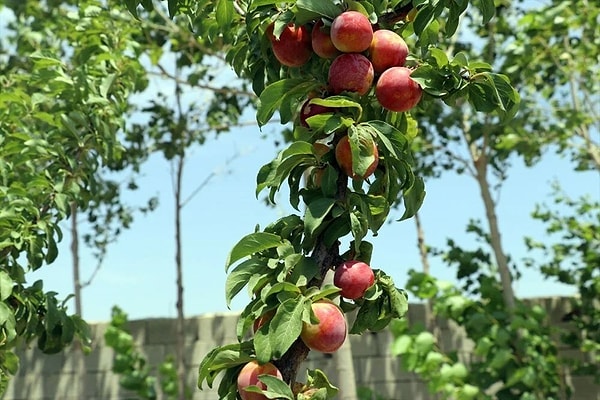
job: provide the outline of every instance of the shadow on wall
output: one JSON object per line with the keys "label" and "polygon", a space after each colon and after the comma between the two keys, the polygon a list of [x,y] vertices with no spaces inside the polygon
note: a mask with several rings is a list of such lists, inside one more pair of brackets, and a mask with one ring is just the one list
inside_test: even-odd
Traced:
{"label": "shadow on wall", "polygon": [[[17,376],[12,379],[2,400],[117,400],[134,398],[131,393],[119,388],[119,376],[111,372],[114,354],[112,349],[105,346],[103,337],[108,324],[100,323],[92,326],[93,350],[87,357],[74,347],[61,354],[44,355],[35,346],[19,351],[21,365]],[[393,338],[388,330],[377,333],[369,333],[359,336],[351,336],[357,387],[366,387],[387,399],[432,400],[424,383],[414,374],[402,370],[399,359],[390,355],[389,349]],[[218,400],[215,389],[196,390],[198,367],[204,356],[215,347],[236,341],[237,313],[224,313],[198,316],[187,320],[185,329],[186,339],[185,355],[188,368],[188,384],[193,390],[193,400]],[[169,355],[175,355],[175,320],[161,318],[128,322],[128,328],[150,365],[157,366]],[[444,349],[457,349],[467,362],[474,344],[465,337],[464,331],[454,324],[439,320],[443,340],[441,344]],[[334,383],[339,380],[335,368],[335,356],[311,352],[304,367],[323,369]],[[571,382],[576,388],[575,400],[600,400],[600,387],[585,377],[570,377]],[[536,299],[552,315],[550,323],[557,325],[570,308],[569,299],[564,298]],[[423,322],[423,304],[411,304],[408,317],[410,323]],[[573,352],[572,348],[562,350],[566,352]]]}

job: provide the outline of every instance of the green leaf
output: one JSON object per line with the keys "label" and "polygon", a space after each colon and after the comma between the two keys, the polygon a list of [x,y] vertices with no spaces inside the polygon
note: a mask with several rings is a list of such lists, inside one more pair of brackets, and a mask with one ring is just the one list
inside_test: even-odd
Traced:
{"label": "green leaf", "polygon": [[408,140],[397,128],[383,121],[374,120],[363,124],[367,125],[371,128],[371,132],[375,133],[378,137],[380,142],[384,145],[387,151],[396,159],[400,159],[408,146]]}
{"label": "green leaf", "polygon": [[45,258],[45,263],[50,264],[55,261],[58,255],[58,249],[56,241],[52,236],[49,236],[47,242],[47,250]]}
{"label": "green leaf", "polygon": [[271,399],[277,399],[294,400],[295,397],[290,387],[282,380],[274,376],[267,374],[257,376],[259,380],[266,385],[266,389],[261,390],[258,386],[253,385],[246,388],[246,392],[262,393],[266,398]]}
{"label": "green leaf", "polygon": [[227,277],[225,286],[226,300],[226,304],[229,309],[231,301],[240,290],[249,282],[251,277],[267,270],[267,267],[265,262],[256,258],[251,258],[241,263],[233,269]]}
{"label": "green leaf", "polygon": [[[278,109],[284,104],[288,104],[290,97],[305,95],[314,86],[316,81],[308,81],[304,78],[291,78],[277,81],[267,86],[262,92],[259,97],[259,102],[257,110],[257,119],[259,126],[263,126],[269,121],[277,109]],[[286,114],[290,113],[289,109]],[[282,120],[282,122],[288,122]]]}
{"label": "green leaf", "polygon": [[498,370],[504,367],[513,357],[512,352],[508,349],[504,348],[500,348],[495,352],[493,357],[489,364],[489,367],[495,370]]}
{"label": "green leaf", "polygon": [[340,14],[341,14],[342,10],[339,6],[335,5],[333,1],[327,0],[298,0],[296,3],[296,7],[303,10],[309,11],[315,14],[327,17],[330,19],[333,19]]}
{"label": "green leaf", "polygon": [[313,303],[319,300],[326,298],[330,298],[339,294],[340,288],[332,284],[326,284],[321,288],[313,292],[307,296]]}
{"label": "green leaf", "polygon": [[0,271],[0,301],[3,301],[7,299],[12,293],[14,283],[9,274],[5,271]]}
{"label": "green leaf", "polygon": [[402,216],[398,221],[401,221],[410,218],[416,214],[422,205],[426,194],[423,178],[417,176],[412,186],[403,192],[403,202],[405,210]]}
{"label": "green leaf", "polygon": [[15,316],[13,310],[4,302],[0,302],[0,327],[3,328],[3,334],[4,332],[6,342],[11,342],[16,336],[16,325]]}
{"label": "green leaf", "polygon": [[420,8],[413,22],[413,27],[416,34],[420,36],[421,34],[433,19],[435,11],[434,7],[430,6],[431,5],[427,5],[421,8]]}
{"label": "green leaf", "polygon": [[210,388],[217,374],[222,370],[231,368],[248,362],[252,360],[251,354],[253,347],[253,342],[248,342],[236,343],[218,347],[209,352],[202,361],[199,367],[198,388],[202,389],[203,383],[205,380]]}
{"label": "green leaf", "polygon": [[332,208],[335,203],[335,199],[329,198],[318,198],[307,205],[305,216],[305,232],[309,235],[313,235],[320,227],[329,212]]}
{"label": "green leaf", "polygon": [[215,12],[215,16],[218,26],[223,29],[229,27],[234,17],[234,11],[233,0],[216,0]]}
{"label": "green leaf", "polygon": [[168,7],[169,15],[172,19],[177,13],[179,8],[179,0],[168,0]]}
{"label": "green leaf", "polygon": [[428,50],[431,57],[435,62],[437,67],[440,68],[448,64],[449,62],[446,52],[440,49],[435,47],[432,47]]}
{"label": "green leaf", "polygon": [[257,194],[265,188],[270,186],[271,190],[269,197],[270,201],[274,203],[274,197],[276,192],[287,178],[298,173],[300,177],[303,171],[295,170],[299,166],[314,164],[315,157],[312,150],[312,146],[309,142],[297,141],[289,145],[285,150],[281,151],[275,160],[261,168],[257,177]]}
{"label": "green leaf", "polygon": [[433,335],[429,332],[424,331],[420,333],[415,337],[414,342],[414,346],[417,351],[424,354],[430,351],[433,347],[435,343],[435,339]]}
{"label": "green leaf", "polygon": [[259,7],[271,5],[276,4],[280,1],[278,0],[252,0],[249,7],[249,10],[253,10]]}
{"label": "green leaf", "polygon": [[352,155],[352,169],[354,174],[361,177],[365,175],[367,171],[376,160],[375,153],[376,145],[368,125],[359,125],[355,127],[351,127],[348,131],[349,142]]}
{"label": "green leaf", "polygon": [[11,351],[8,351],[4,350],[2,356],[3,354],[3,362],[2,367],[11,374],[14,375],[18,372],[19,366],[19,358],[16,354]]}
{"label": "green leaf", "polygon": [[109,74],[102,79],[99,89],[100,91],[100,95],[105,98],[108,97],[109,92],[111,88],[117,77],[117,74]]}
{"label": "green leaf", "polygon": [[305,286],[317,275],[319,271],[319,267],[314,259],[308,257],[302,256],[301,260],[294,266],[289,277],[288,276],[288,281],[299,287]]}
{"label": "green leaf", "polygon": [[469,90],[469,100],[477,111],[488,112],[496,111],[500,117],[503,123],[513,118],[517,111],[520,101],[520,97],[517,91],[512,87],[508,78],[504,75],[487,72],[478,74],[478,79],[474,79],[472,83],[468,86]]}
{"label": "green leaf", "polygon": [[367,330],[371,329],[377,322],[380,317],[380,315],[383,311],[383,299],[384,298],[380,297],[373,301],[365,301],[360,307],[357,314],[356,313],[356,318],[349,332],[351,334],[361,334]]}
{"label": "green leaf", "polygon": [[44,320],[44,326],[45,330],[49,332],[53,330],[56,326],[60,324],[62,320],[62,314],[65,313],[58,309],[56,299],[52,293],[48,293],[45,300],[46,314]]}
{"label": "green leaf", "polygon": [[256,233],[249,234],[243,237],[233,248],[228,256],[226,263],[226,270],[234,263],[244,257],[272,248],[276,247],[283,243],[282,239],[277,235],[264,232],[254,232]]}
{"label": "green leaf", "polygon": [[272,351],[272,355],[276,358],[280,358],[291,346],[300,335],[302,328],[302,317],[304,309],[304,305],[305,301],[303,296],[296,296],[295,298],[291,298],[282,303],[277,309],[276,313],[269,324],[269,337]]}
{"label": "green leaf", "polygon": [[406,354],[411,349],[413,344],[413,340],[411,336],[407,335],[402,335],[397,337],[392,344],[391,350],[392,354],[396,356]]}
{"label": "green leaf", "polygon": [[49,51],[37,51],[28,56],[33,59],[37,67],[45,68],[46,67],[59,66],[64,67],[64,63],[51,52]]}
{"label": "green leaf", "polygon": [[482,24],[486,24],[494,17],[496,9],[495,5],[494,0],[479,0],[479,1],[475,3],[477,4],[482,14]]}
{"label": "green leaf", "polygon": [[458,362],[452,365],[445,364],[441,367],[440,371],[440,375],[444,380],[449,381],[460,381],[468,375],[468,371],[464,364]]}
{"label": "green leaf", "polygon": [[369,223],[365,215],[357,211],[354,211],[349,214],[350,218],[350,224],[352,235],[354,238],[355,248],[359,248],[361,244],[362,239],[367,235]]}
{"label": "green leaf", "polygon": [[339,391],[339,389],[331,384],[327,376],[319,368],[314,370],[307,370],[307,386],[315,388],[325,389],[326,395],[325,399],[331,399],[335,397]]}
{"label": "green leaf", "polygon": [[132,15],[136,17],[138,16],[137,11],[137,7],[139,4],[139,0],[124,0],[126,6],[128,10]]}

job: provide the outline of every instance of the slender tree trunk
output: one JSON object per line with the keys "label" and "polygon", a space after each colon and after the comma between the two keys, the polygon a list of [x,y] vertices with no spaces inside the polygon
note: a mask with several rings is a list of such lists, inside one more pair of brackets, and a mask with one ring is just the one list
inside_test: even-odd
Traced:
{"label": "slender tree trunk", "polygon": [[186,392],[185,344],[185,331],[184,300],[183,296],[184,292],[183,280],[181,226],[182,200],[181,196],[182,186],[182,180],[184,165],[184,155],[177,157],[176,166],[176,171],[174,191],[175,199],[175,243],[176,245],[175,252],[177,298],[176,306],[177,310],[176,331],[176,354],[177,362],[178,400],[185,400]]}
{"label": "slender tree trunk", "polygon": [[77,206],[75,202],[71,202],[70,206],[71,212],[71,244],[70,248],[72,257],[73,277],[74,283],[74,292],[75,314],[82,317],[82,301],[81,297],[82,287],[80,275],[79,241]]}
{"label": "slender tree trunk", "polygon": [[477,158],[473,158],[474,165],[476,170],[476,177],[485,209],[490,235],[491,246],[493,251],[501,281],[504,302],[509,312],[513,311],[515,307],[515,296],[512,284],[512,277],[506,255],[503,249],[499,227],[495,208],[496,206],[491,194],[489,182],[487,178],[487,172],[488,160],[484,149]]}
{"label": "slender tree trunk", "polygon": [[[417,245],[424,274],[430,275],[430,267],[424,231],[421,221],[419,211],[414,216],[417,233]],[[436,322],[435,316],[433,309],[434,301],[431,299],[427,299],[427,301],[424,305],[424,318],[427,331],[431,333],[434,337],[439,346],[441,346],[441,335],[439,327]],[[438,394],[432,394],[432,398],[436,400],[439,399]]]}
{"label": "slender tree trunk", "polygon": [[[421,222],[419,213],[417,212],[414,216],[417,233],[417,244],[423,269],[423,273],[430,276],[430,266],[425,242],[424,231]],[[429,298],[425,305],[425,323],[427,330],[437,336],[436,332],[437,328],[433,311],[433,301]]]}

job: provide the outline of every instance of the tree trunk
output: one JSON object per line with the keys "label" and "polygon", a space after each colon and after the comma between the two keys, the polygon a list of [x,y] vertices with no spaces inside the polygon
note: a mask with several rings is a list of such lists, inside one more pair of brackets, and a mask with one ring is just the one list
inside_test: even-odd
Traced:
{"label": "tree trunk", "polygon": [[184,155],[177,157],[176,166],[176,172],[174,189],[175,201],[175,253],[176,275],[177,297],[176,306],[177,310],[176,329],[176,352],[178,391],[178,400],[186,400],[186,378],[185,355],[185,330],[184,301],[183,295],[184,293],[183,279],[182,256],[181,224],[182,202],[181,194],[182,188],[182,180],[184,165]]}
{"label": "tree trunk", "polygon": [[74,292],[75,314],[81,317],[82,315],[82,301],[81,297],[82,287],[80,275],[79,241],[77,206],[75,202],[71,202],[70,206],[71,216],[71,244],[70,248],[72,257],[73,277],[74,283]]}
{"label": "tree trunk", "polygon": [[[279,360],[275,360],[274,363],[281,373],[284,381],[293,386],[296,381],[297,373],[300,366],[309,354],[309,349],[299,337],[290,348]],[[322,237],[318,237],[313,251],[311,257],[316,263],[320,270],[320,274],[309,282],[308,286],[315,287],[321,287],[331,267],[340,263],[339,242],[334,243],[331,247],[327,247],[323,242]],[[337,188],[335,196],[337,200],[344,201],[346,197],[348,178],[344,173],[338,170]]]}
{"label": "tree trunk", "polygon": [[[417,244],[424,274],[430,275],[430,267],[424,231],[420,218],[420,214],[417,212],[414,216],[417,233]],[[441,334],[438,326],[436,322],[435,315],[433,311],[434,300],[428,298],[424,305],[424,317],[426,330],[431,333],[434,337],[438,346],[441,346]],[[436,400],[439,399],[437,394],[432,394],[432,398]]]}
{"label": "tree trunk", "polygon": [[505,252],[504,252],[501,241],[501,236],[498,224],[495,208],[496,206],[490,191],[490,186],[487,177],[487,169],[488,163],[485,149],[480,152],[479,156],[473,159],[476,172],[476,177],[485,209],[490,235],[490,242],[494,255],[498,269],[502,286],[504,303],[511,314],[515,307],[515,297],[512,285],[512,277]]}
{"label": "tree trunk", "polygon": [[[417,244],[423,269],[423,273],[430,276],[430,268],[425,241],[424,232],[421,222],[419,213],[417,212],[414,216],[417,233]],[[437,328],[433,311],[433,300],[428,299],[424,307],[425,313],[425,323],[427,330],[433,334],[437,339],[439,335],[437,333]]]}

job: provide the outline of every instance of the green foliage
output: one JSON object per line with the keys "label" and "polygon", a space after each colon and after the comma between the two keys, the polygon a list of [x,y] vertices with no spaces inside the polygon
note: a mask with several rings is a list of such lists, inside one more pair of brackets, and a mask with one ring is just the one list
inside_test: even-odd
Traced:
{"label": "green foliage", "polygon": [[[553,208],[538,206],[532,214],[533,218],[545,224],[547,234],[552,238],[554,243],[541,243],[530,238],[525,238],[529,251],[542,252],[545,261],[541,262],[529,257],[524,261],[528,267],[539,269],[545,277],[574,287],[580,295],[571,299],[572,311],[563,318],[571,327],[560,332],[561,339],[564,344],[583,353],[583,359],[573,358],[564,360],[572,369],[573,373],[594,376],[596,382],[600,382],[600,373],[598,369],[600,344],[600,310],[596,301],[600,296],[600,276],[597,270],[600,260],[600,203],[589,198],[572,199],[564,193],[563,194],[555,184],[553,197],[555,206]],[[567,213],[559,212],[557,206],[567,207]]]}
{"label": "green foliage", "polygon": [[[598,336],[597,277],[598,255],[598,204],[588,199],[573,200],[563,195],[555,195],[555,204],[572,209],[570,213],[562,214],[546,207],[538,207],[532,217],[546,223],[548,235],[543,242],[528,237],[526,243],[532,255],[521,263],[509,261],[508,285],[519,278],[522,265],[537,269],[544,277],[572,286],[579,294],[572,299],[573,311],[566,316],[567,326],[553,327],[542,306],[517,300],[514,309],[509,308],[498,278],[498,252],[499,234],[485,231],[477,222],[470,222],[466,231],[476,234],[480,246],[467,250],[450,238],[444,250],[429,249],[429,255],[437,256],[456,272],[457,286],[450,285],[422,272],[411,271],[407,287],[410,293],[432,305],[433,317],[443,317],[462,327],[475,345],[473,361],[461,359],[453,349],[441,349],[434,321],[425,326],[409,326],[403,321],[394,323],[395,342],[392,348],[407,370],[417,372],[428,382],[431,392],[442,394],[444,398],[529,399],[576,398],[560,374],[565,370],[598,378],[597,367]],[[468,89],[469,101],[476,111],[486,111],[494,92],[506,94],[505,99],[495,104],[501,109],[496,120],[487,114],[476,114],[461,101],[448,102],[452,109],[431,102],[414,114],[421,130],[412,143],[417,172],[428,177],[438,177],[449,170],[474,176],[481,187],[499,187],[508,174],[510,165],[518,156],[528,165],[535,163],[548,148],[570,156],[579,170],[599,168],[599,144],[591,138],[599,129],[594,95],[597,91],[598,52],[589,48],[599,40],[594,32],[600,10],[596,4],[550,1],[539,7],[510,1],[496,4],[495,18],[482,28],[476,14],[465,18],[464,31],[447,43],[459,51],[452,61],[442,50],[431,51],[432,64],[446,65],[446,75],[421,79],[421,84],[440,87],[442,92],[428,91],[435,97],[461,82],[451,72],[460,65],[467,77],[494,81],[484,89],[473,85]],[[498,125],[504,115],[511,117],[510,103],[516,99],[504,86],[505,77],[488,75],[489,65],[466,61],[485,53],[519,91],[521,103],[518,114]],[[557,349],[566,345],[583,353],[583,361],[559,355]],[[479,99],[479,95],[489,91],[487,100]],[[495,182],[490,182],[488,173],[495,175]],[[459,143],[466,143],[463,152]]]}
{"label": "green foliage", "polygon": [[[131,96],[147,88],[149,74],[159,70],[161,76],[177,81],[177,91],[184,85],[211,89],[216,74],[210,73],[205,57],[213,56],[220,48],[195,39],[185,21],[172,22],[158,9],[153,13],[140,12],[139,16],[148,19],[137,24],[132,16],[113,2],[89,0],[75,4],[69,1],[25,3],[21,2],[4,2],[0,5],[3,15],[0,50],[0,321],[3,337],[0,346],[0,376],[3,386],[19,365],[11,350],[20,342],[36,341],[44,352],[57,352],[76,339],[88,347],[87,327],[80,317],[68,315],[65,305],[54,292],[45,292],[41,282],[28,283],[27,273],[54,262],[63,236],[59,224],[76,211],[86,215],[91,229],[82,239],[91,247],[101,263],[109,245],[123,229],[129,228],[135,211],[147,212],[156,207],[157,199],[150,199],[146,205],[135,209],[122,203],[122,191],[137,189],[136,177],[142,164],[153,151],[161,151],[168,160],[185,151],[186,147],[203,141],[209,132],[221,132],[236,124],[243,108],[252,103],[254,97],[239,86],[234,90],[224,86],[217,89],[205,104],[192,103],[189,110],[176,110],[164,106],[165,98],[160,97],[147,107],[139,111],[129,103]],[[163,54],[168,51],[176,55],[178,67],[185,68],[186,76],[172,77],[161,65]],[[127,124],[126,119],[136,110],[143,124]],[[227,15],[228,3],[223,1],[219,9]]]}
{"label": "green foliage", "polygon": [[465,399],[490,398],[483,394],[496,384],[495,395],[497,399],[522,398],[542,399],[557,398],[565,395],[561,380],[557,344],[553,339],[553,330],[547,323],[547,316],[543,308],[538,305],[517,301],[516,309],[511,313],[506,309],[502,295],[502,289],[495,277],[495,271],[484,261],[490,257],[483,248],[467,252],[449,240],[449,250],[442,253],[448,265],[456,269],[460,286],[456,287],[419,272],[411,271],[408,288],[416,297],[432,300],[435,315],[455,322],[465,329],[466,336],[474,342],[473,358],[466,364],[458,359],[455,351],[445,352],[439,348],[438,338],[421,325],[410,326],[404,321],[394,324],[393,331],[396,336],[392,349],[393,353],[400,355],[404,367],[427,378],[429,388],[432,393],[441,393],[450,398],[461,398]]}
{"label": "green foliage", "polygon": [[[27,283],[26,274],[54,261],[57,256],[57,242],[63,238],[58,223],[70,215],[72,203],[85,209],[100,186],[97,170],[103,166],[118,167],[125,157],[124,149],[116,139],[117,132],[123,127],[122,115],[128,110],[127,97],[145,86],[140,64],[130,51],[134,43],[131,39],[131,29],[120,23],[119,18],[127,18],[126,14],[114,12],[111,18],[99,18],[110,13],[90,0],[77,9],[61,6],[47,9],[40,3],[10,3],[15,20],[8,23],[7,35],[1,44],[12,51],[0,63],[2,91],[0,97],[0,264],[2,271],[2,322],[4,337],[0,350],[2,363],[2,381],[14,372],[17,362],[11,352],[18,342],[36,340],[41,351],[51,353],[58,352],[77,338],[86,349],[89,341],[87,326],[79,317],[68,315],[64,302],[57,299],[55,292],[44,292],[42,282]],[[46,21],[44,33],[39,33],[36,21]]]}
{"label": "green foliage", "polygon": [[[120,376],[119,383],[122,388],[135,393],[141,399],[153,400],[159,398],[170,400],[179,399],[177,385],[177,378],[176,369],[172,357],[168,356],[157,368],[157,372],[154,367],[149,365],[144,355],[138,351],[135,340],[127,328],[128,318],[126,313],[115,305],[112,310],[111,321],[104,334],[104,338],[106,345],[114,350],[115,354],[113,361],[112,371]],[[190,400],[192,396],[190,388],[186,388],[185,398]],[[156,388],[160,383],[160,391]],[[158,372],[159,378],[154,375]]]}
{"label": "green foliage", "polygon": [[358,400],[387,400],[386,398],[376,393],[371,389],[366,387],[359,387],[357,390],[357,396]]}

